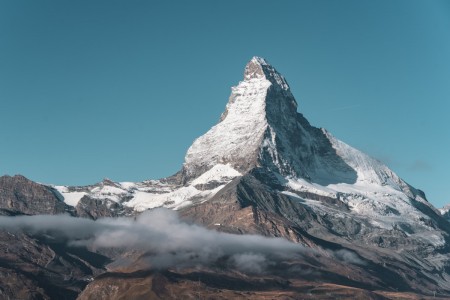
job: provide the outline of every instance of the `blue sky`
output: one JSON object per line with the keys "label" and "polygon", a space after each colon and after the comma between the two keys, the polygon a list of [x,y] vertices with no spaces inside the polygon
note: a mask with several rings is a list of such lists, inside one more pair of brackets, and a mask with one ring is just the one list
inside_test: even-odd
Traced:
{"label": "blue sky", "polygon": [[254,55],[265,57],[286,77],[302,112],[314,126],[326,128],[340,139],[383,161],[410,184],[425,191],[429,200],[437,206],[450,202],[448,170],[450,166],[450,2],[429,0],[363,1],[151,1],[135,0],[123,1],[5,0],[0,3],[0,174],[22,174],[39,182],[72,185],[95,183],[106,177],[119,181],[136,181],[165,177],[179,170],[186,151],[192,141],[216,123],[227,102],[231,87],[241,80],[245,64]]}

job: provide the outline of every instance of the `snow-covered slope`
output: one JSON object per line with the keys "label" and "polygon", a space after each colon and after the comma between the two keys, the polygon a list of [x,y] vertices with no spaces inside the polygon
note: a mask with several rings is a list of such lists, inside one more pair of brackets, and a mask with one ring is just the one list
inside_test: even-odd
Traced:
{"label": "snow-covered slope", "polygon": [[[257,58],[253,58],[246,68],[245,76],[245,80],[240,82],[238,86],[232,88],[232,92],[225,111],[222,115],[221,120],[218,124],[213,127],[205,134],[197,139],[188,150],[185,159],[184,169],[189,179],[193,178],[197,176],[217,164],[231,164],[233,168],[243,172],[248,170],[256,164],[255,158],[268,124],[265,115],[266,100],[268,88],[273,84],[266,77],[263,72],[263,67],[267,65],[264,60]],[[278,74],[274,71],[268,75],[273,76]],[[286,83],[285,88],[288,88]]]}
{"label": "snow-covered slope", "polygon": [[439,209],[440,214],[446,219],[450,221],[450,204],[449,204]]}

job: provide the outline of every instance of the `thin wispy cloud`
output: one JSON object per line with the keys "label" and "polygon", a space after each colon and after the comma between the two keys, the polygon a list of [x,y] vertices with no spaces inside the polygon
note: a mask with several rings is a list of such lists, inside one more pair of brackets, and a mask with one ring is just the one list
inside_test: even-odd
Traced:
{"label": "thin wispy cloud", "polygon": [[412,162],[399,161],[399,160],[391,156],[383,154],[376,154],[374,157],[378,160],[391,167],[392,167],[405,170],[411,172],[426,172],[431,171],[433,170],[433,166],[425,160],[421,159],[417,159]]}
{"label": "thin wispy cloud", "polygon": [[425,172],[430,171],[433,169],[431,165],[426,161],[418,159],[419,160],[414,161],[408,168],[409,171],[418,172]]}
{"label": "thin wispy cloud", "polygon": [[353,104],[341,106],[335,107],[331,107],[333,108],[328,109],[328,111],[334,111],[349,110],[361,107],[363,106],[363,105],[359,103],[357,104]]}

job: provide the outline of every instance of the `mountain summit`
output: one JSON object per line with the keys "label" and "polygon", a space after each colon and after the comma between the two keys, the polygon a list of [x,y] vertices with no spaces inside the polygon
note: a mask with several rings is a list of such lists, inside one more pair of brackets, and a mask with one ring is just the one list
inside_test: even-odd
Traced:
{"label": "mountain summit", "polygon": [[219,123],[195,141],[186,154],[183,170],[188,181],[196,177],[217,164],[229,164],[238,171],[244,173],[260,164],[261,151],[266,137],[270,134],[270,119],[277,119],[278,112],[272,111],[274,106],[289,113],[284,120],[291,123],[295,118],[297,105],[294,98],[290,92],[288,84],[280,74],[262,58],[254,57],[246,66],[243,80],[237,86],[232,88],[232,92],[225,110],[220,119]]}
{"label": "mountain summit", "polygon": [[240,172],[244,173],[256,167],[264,168],[285,176],[303,177],[309,180],[324,181],[323,174],[331,174],[333,178],[339,177],[341,181],[350,182],[356,180],[356,174],[347,164],[340,159],[332,149],[324,132],[311,126],[305,118],[297,112],[297,104],[284,77],[279,73],[263,58],[253,57],[245,68],[244,79],[237,86],[232,88],[232,92],[225,110],[220,119],[219,123],[194,142],[187,152],[183,169],[187,181],[193,179],[217,164],[228,164]]}
{"label": "mountain summit", "polygon": [[263,78],[269,81],[274,85],[279,87],[285,90],[289,90],[289,86],[283,76],[275,70],[276,69],[272,66],[263,58],[255,56],[248,63],[245,68],[244,76],[244,80],[259,79]]}

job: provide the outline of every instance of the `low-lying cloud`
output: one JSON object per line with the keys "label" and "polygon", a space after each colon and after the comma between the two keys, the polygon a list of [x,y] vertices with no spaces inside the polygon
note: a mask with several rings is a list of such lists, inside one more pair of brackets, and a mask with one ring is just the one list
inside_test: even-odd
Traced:
{"label": "low-lying cloud", "polygon": [[111,248],[127,250],[137,250],[143,253],[151,268],[159,268],[208,265],[216,264],[218,262],[247,273],[261,273],[275,261],[279,261],[289,258],[297,258],[307,251],[305,247],[280,238],[271,238],[255,235],[238,235],[219,232],[183,222],[179,219],[176,212],[166,209],[156,209],[139,215],[136,219],[130,218],[108,218],[93,220],[62,215],[48,215],[0,217],[0,228],[12,231],[24,231],[31,235],[44,234],[63,239],[71,246],[85,246],[91,249]]}
{"label": "low-lying cloud", "polygon": [[[95,220],[73,217],[66,215],[45,215],[8,217],[0,216],[0,229],[5,229],[9,231],[23,231],[31,235],[46,235],[63,240],[71,246],[88,248],[95,251],[103,248],[138,251],[142,254],[141,258],[150,268],[159,269],[174,267],[218,266],[222,268],[231,268],[246,273],[262,273],[286,260],[297,259],[312,250],[301,245],[293,243],[281,238],[270,238],[257,235],[239,235],[213,231],[197,225],[185,223],[179,219],[177,213],[171,210],[161,208],[145,212],[135,218],[106,218]],[[346,250],[335,251],[334,255],[338,260],[359,265],[364,264],[356,255]]]}

